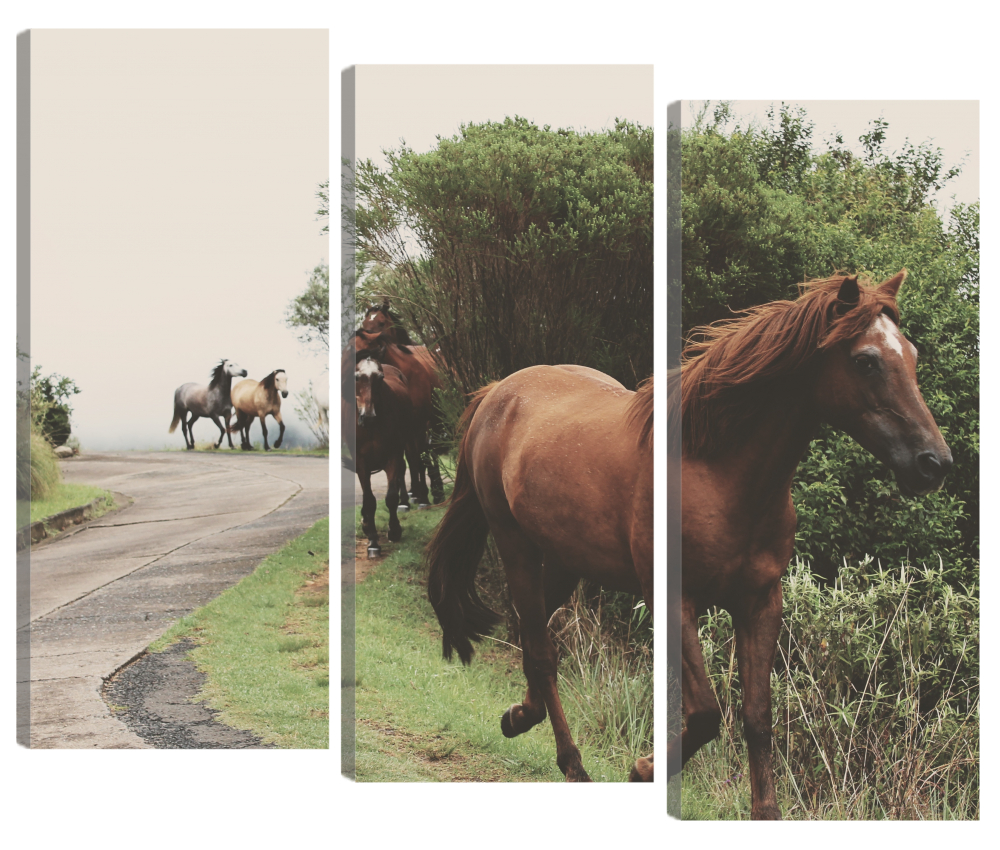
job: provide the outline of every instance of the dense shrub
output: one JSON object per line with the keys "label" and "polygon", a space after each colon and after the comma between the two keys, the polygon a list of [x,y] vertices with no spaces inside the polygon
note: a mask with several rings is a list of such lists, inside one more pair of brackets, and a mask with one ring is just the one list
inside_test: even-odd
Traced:
{"label": "dense shrub", "polygon": [[503,121],[464,125],[457,137],[440,139],[436,149],[419,155],[405,146],[389,155],[389,168],[384,172],[368,161],[356,169],[358,261],[367,276],[360,290],[364,296],[389,296],[412,334],[439,349],[462,392],[535,364],[578,363],[601,369],[633,387],[651,372],[653,360],[652,130],[619,121],[611,132],[586,134],[537,126],[519,117]]}

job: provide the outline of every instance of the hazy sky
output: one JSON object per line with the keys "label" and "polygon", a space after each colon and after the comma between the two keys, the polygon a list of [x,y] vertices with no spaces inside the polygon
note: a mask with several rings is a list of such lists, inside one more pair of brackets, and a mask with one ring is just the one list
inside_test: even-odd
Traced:
{"label": "hazy sky", "polygon": [[382,149],[399,148],[401,140],[420,153],[436,147],[436,136],[450,137],[458,132],[460,124],[499,121],[516,114],[540,125],[594,131],[613,128],[616,117],[649,126],[654,124],[653,70],[651,65],[359,65],[356,69],[356,158],[383,163]]}
{"label": "hazy sky", "polygon": [[[898,153],[906,140],[915,145],[927,142],[942,149],[946,168],[962,164],[962,175],[945,185],[935,198],[940,210],[951,209],[953,195],[958,203],[970,203],[979,200],[979,102],[974,100],[929,101],[925,100],[858,100],[850,101],[828,100],[786,100],[787,105],[804,107],[809,120],[814,123],[813,137],[815,150],[825,150],[825,143],[838,132],[843,136],[844,143],[857,152],[862,150],[859,138],[877,117],[889,122],[883,150]],[[773,105],[776,113],[783,100],[738,100],[732,102],[732,111],[744,124],[750,119],[766,125],[768,108]],[[704,102],[692,102],[689,108],[698,108]],[[688,120],[690,110],[683,120]]]}
{"label": "hazy sky", "polygon": [[[83,392],[73,398],[73,431],[86,449],[182,447],[181,429],[168,436],[175,388],[189,380],[207,384],[209,371],[223,357],[238,362],[258,381],[275,368],[287,370],[290,394],[283,404],[283,418],[294,427],[293,393],[316,381],[327,381],[326,358],[308,350],[283,323],[286,305],[306,287],[311,269],[331,256],[316,215],[318,185],[329,178],[329,118],[328,33],[323,30],[33,30],[31,36],[32,362],[74,379]],[[209,420],[194,425],[197,440],[217,439],[218,431]]]}

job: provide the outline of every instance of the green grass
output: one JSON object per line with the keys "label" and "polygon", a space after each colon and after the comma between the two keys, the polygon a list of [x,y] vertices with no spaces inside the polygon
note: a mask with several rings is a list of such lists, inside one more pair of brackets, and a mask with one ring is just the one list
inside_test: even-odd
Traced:
{"label": "green grass", "polygon": [[198,645],[188,656],[209,678],[200,696],[221,713],[220,720],[233,727],[251,731],[267,742],[286,748],[329,748],[329,518],[317,522],[309,531],[263,561],[252,574],[202,608],[182,619],[149,649],[160,652],[181,638],[192,638]]}
{"label": "green grass", "polygon": [[[423,548],[444,512],[437,508],[403,514],[404,537],[401,543],[391,544],[380,534],[385,559],[356,587],[356,773],[358,781],[565,781],[555,762],[555,745],[549,721],[513,739],[504,738],[500,730],[500,715],[512,704],[522,702],[526,685],[518,649],[494,638],[479,645],[470,667],[442,659],[440,630],[424,588]],[[561,680],[563,706],[589,775],[596,781],[624,781],[636,753],[607,753],[606,748],[593,744],[586,728],[587,716],[566,680]],[[381,504],[376,523],[384,530],[388,518]],[[574,659],[564,656],[560,669],[572,667]]]}
{"label": "green grass", "polygon": [[96,508],[94,517],[101,515],[114,507],[114,500],[110,492],[96,487],[65,483],[57,486],[54,493],[48,498],[28,502],[23,500],[18,502],[18,527],[47,518],[68,509],[83,506],[100,497],[105,497],[105,506]]}
{"label": "green grass", "polygon": [[[310,448],[302,447],[294,447],[275,449],[271,441],[268,454],[320,457],[329,457],[329,448],[315,446]],[[224,441],[221,447],[216,449],[214,441],[195,441],[195,447],[193,451],[199,452],[220,453],[235,452],[247,454],[240,449],[238,437],[234,442],[235,449],[229,449],[228,441]],[[163,447],[161,451],[188,451],[183,445],[170,444]],[[260,440],[252,443],[254,450],[264,454],[263,444]]]}

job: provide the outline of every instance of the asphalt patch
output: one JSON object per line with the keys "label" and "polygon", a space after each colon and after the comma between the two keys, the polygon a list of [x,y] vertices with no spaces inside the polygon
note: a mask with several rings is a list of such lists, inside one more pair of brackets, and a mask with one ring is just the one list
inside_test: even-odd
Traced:
{"label": "asphalt patch", "polygon": [[219,713],[202,702],[192,702],[200,692],[207,677],[185,656],[196,644],[186,638],[161,653],[147,653],[117,672],[104,687],[103,696],[113,715],[152,747],[166,749],[252,749],[275,748],[249,732],[227,726],[216,719]]}

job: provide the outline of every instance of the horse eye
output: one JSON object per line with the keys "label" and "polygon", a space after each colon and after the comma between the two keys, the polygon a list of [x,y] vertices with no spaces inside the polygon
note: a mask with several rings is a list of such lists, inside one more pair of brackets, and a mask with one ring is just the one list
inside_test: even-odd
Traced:
{"label": "horse eye", "polygon": [[863,354],[854,358],[854,361],[857,368],[862,374],[870,374],[875,370],[876,366],[875,359],[869,355]]}

